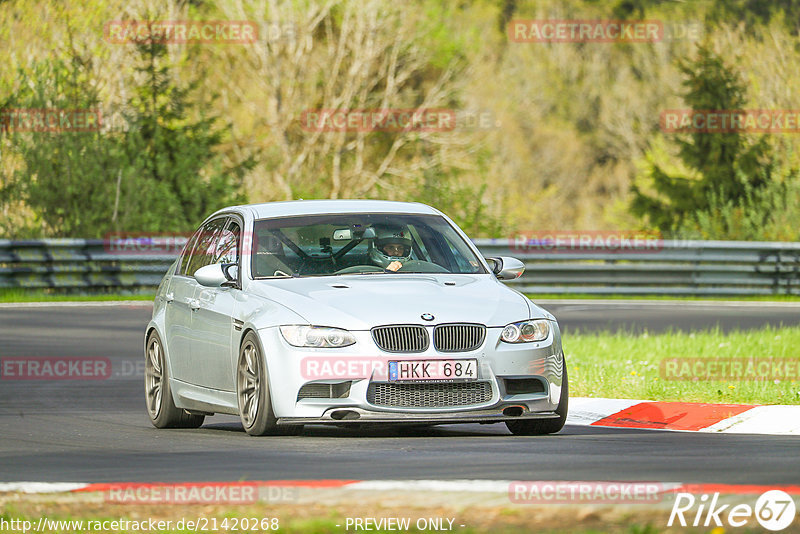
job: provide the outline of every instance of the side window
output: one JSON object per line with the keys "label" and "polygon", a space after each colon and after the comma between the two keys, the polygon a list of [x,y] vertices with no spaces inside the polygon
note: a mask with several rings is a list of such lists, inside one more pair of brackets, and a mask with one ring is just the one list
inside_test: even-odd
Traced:
{"label": "side window", "polygon": [[195,245],[199,235],[201,235],[202,227],[193,234],[187,242],[184,248],[182,257],[181,258],[181,262],[175,274],[186,275],[189,261],[192,256]]}
{"label": "side window", "polygon": [[196,271],[201,268],[212,263],[215,257],[216,245],[221,232],[227,219],[223,217],[211,221],[204,225],[199,233],[191,254],[186,274],[192,277]]}
{"label": "side window", "polygon": [[225,229],[221,233],[216,249],[216,253],[213,262],[223,264],[238,263],[239,255],[240,225],[235,220],[231,220]]}

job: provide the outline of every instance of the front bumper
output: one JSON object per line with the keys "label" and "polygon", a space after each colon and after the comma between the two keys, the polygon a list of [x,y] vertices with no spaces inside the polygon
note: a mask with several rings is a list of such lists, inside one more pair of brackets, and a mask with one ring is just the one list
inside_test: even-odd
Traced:
{"label": "front bumper", "polygon": [[[279,424],[296,424],[327,423],[338,424],[361,423],[405,423],[428,424],[474,422],[490,423],[522,419],[544,419],[558,417],[555,413],[561,394],[563,357],[558,325],[553,321],[550,337],[540,343],[508,344],[500,341],[501,328],[487,328],[484,345],[475,351],[458,353],[439,353],[431,346],[424,352],[409,354],[386,353],[378,349],[368,331],[353,332],[357,341],[355,345],[339,349],[298,348],[289,345],[275,327],[259,330],[268,370],[271,401]],[[393,384],[404,387],[405,383],[389,382],[386,370],[391,360],[429,360],[434,359],[474,359],[478,365],[478,381],[491,386],[491,394],[483,395],[478,402],[464,401],[450,405],[446,401],[417,405],[370,402],[370,385]],[[304,398],[299,394],[302,387],[311,384],[346,384],[346,391],[338,398]],[[535,379],[543,385],[537,392],[509,392],[510,380]],[[309,375],[309,369],[335,369],[337,365],[346,371],[335,376]],[[438,383],[445,392],[446,400],[448,383]]]}

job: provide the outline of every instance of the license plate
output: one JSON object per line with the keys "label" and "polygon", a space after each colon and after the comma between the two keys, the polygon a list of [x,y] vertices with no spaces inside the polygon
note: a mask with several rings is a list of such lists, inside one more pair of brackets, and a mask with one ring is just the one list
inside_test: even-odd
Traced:
{"label": "license plate", "polygon": [[477,379],[477,359],[460,359],[458,360],[425,360],[389,361],[389,381],[468,381]]}

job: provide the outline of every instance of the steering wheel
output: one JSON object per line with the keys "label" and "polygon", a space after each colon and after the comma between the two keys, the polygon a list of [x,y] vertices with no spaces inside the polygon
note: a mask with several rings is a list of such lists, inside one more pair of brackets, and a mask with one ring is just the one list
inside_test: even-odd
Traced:
{"label": "steering wheel", "polygon": [[404,262],[401,268],[397,272],[410,271],[428,273],[449,273],[449,270],[435,263],[421,260],[409,260]]}
{"label": "steering wheel", "polygon": [[376,266],[370,265],[357,265],[353,266],[347,267],[334,272],[334,274],[360,273],[371,272],[382,272],[385,270]]}

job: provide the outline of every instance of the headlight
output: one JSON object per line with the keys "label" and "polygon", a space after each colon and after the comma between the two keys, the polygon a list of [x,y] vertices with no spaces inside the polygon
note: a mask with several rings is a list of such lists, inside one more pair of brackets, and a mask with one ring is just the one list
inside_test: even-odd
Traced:
{"label": "headlight", "polygon": [[542,341],[549,337],[550,328],[548,320],[530,320],[510,324],[505,327],[501,334],[501,340],[508,343],[520,343]]}
{"label": "headlight", "polygon": [[285,340],[291,345],[299,347],[313,347],[328,348],[343,347],[351,345],[355,343],[355,337],[348,331],[343,329],[327,327],[300,325],[284,325],[279,327],[281,333]]}

